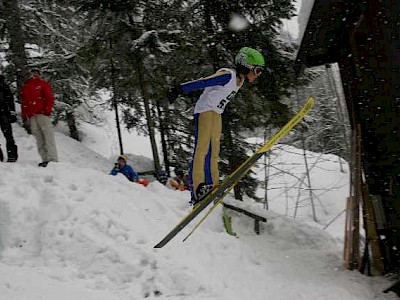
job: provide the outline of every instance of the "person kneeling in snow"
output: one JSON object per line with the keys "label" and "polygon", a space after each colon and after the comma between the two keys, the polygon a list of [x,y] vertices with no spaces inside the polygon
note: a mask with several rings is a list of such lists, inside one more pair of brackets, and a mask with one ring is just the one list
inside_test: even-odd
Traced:
{"label": "person kneeling in snow", "polygon": [[175,172],[176,176],[172,178],[169,178],[167,183],[167,187],[174,189],[181,190],[179,191],[187,190],[189,189],[188,182],[188,177],[184,172],[182,169],[176,168],[174,172]]}
{"label": "person kneeling in snow", "polygon": [[131,166],[127,164],[128,158],[126,155],[123,154],[118,157],[117,162],[114,167],[109,174],[114,176],[120,173],[121,173],[126,176],[127,179],[132,182],[136,182],[145,186],[149,185],[148,184],[148,181],[144,179],[140,179],[138,173],[135,172]]}
{"label": "person kneeling in snow", "polygon": [[121,173],[126,176],[129,181],[134,182],[138,182],[139,178],[138,174],[135,172],[131,166],[127,164],[128,158],[126,155],[123,154],[118,157],[117,162],[112,170],[111,169],[110,175],[114,176],[119,174],[117,173]]}

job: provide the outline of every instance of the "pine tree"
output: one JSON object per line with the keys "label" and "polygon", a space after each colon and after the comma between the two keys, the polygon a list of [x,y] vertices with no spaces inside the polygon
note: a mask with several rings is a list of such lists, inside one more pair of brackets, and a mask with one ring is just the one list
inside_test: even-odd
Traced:
{"label": "pine tree", "polygon": [[[242,46],[248,46],[255,47],[263,51],[269,68],[275,76],[266,75],[255,85],[246,87],[227,108],[223,116],[223,138],[221,144],[221,174],[231,173],[239,163],[245,159],[250,146],[244,142],[245,137],[241,133],[247,130],[268,125],[272,123],[279,126],[286,122],[289,116],[289,109],[278,100],[289,93],[285,92],[293,82],[291,72],[288,72],[291,62],[290,58],[280,54],[279,49],[280,41],[274,41],[274,37],[277,33],[281,17],[290,17],[292,8],[289,1],[279,1],[280,7],[272,8],[261,3],[242,3],[238,1],[204,1],[194,2],[177,7],[174,11],[181,11],[180,16],[169,16],[177,29],[186,28],[186,34],[182,32],[179,39],[175,40],[178,46],[174,48],[167,59],[170,82],[179,83],[211,74],[221,67],[233,66],[234,56]],[[181,133],[192,132],[190,119],[184,115],[192,112],[192,99],[197,95],[189,95],[176,102],[174,109],[174,116],[180,116],[171,120],[172,128],[182,128],[182,126],[190,126]],[[231,14],[243,12],[252,22],[248,29],[242,32],[234,32],[227,29]],[[178,133],[178,137],[172,136],[169,140],[170,149],[179,149],[181,159],[188,162],[191,137],[183,138]],[[253,196],[256,183],[249,175],[242,184],[247,194]],[[242,191],[237,188],[236,193],[237,198],[241,198]],[[186,147],[178,147],[183,139]],[[157,24],[168,30],[168,25]],[[288,51],[294,51],[293,47],[287,46]],[[161,21],[169,18],[161,16]],[[175,4],[181,3],[176,0]]]}
{"label": "pine tree", "polygon": [[[117,98],[120,104],[125,108],[123,112],[124,120],[128,128],[135,128],[150,134],[153,127],[162,130],[164,162],[166,166],[178,166],[187,168],[193,143],[192,122],[193,103],[199,94],[182,97],[172,106],[166,102],[166,92],[168,85],[179,83],[211,74],[220,67],[233,66],[234,56],[242,46],[256,47],[266,55],[267,66],[271,71],[255,85],[246,87],[229,106],[224,117],[224,138],[222,142],[222,174],[230,172],[238,162],[244,159],[250,147],[244,141],[243,131],[272,123],[278,126],[286,122],[290,114],[286,105],[279,102],[293,82],[289,68],[291,60],[279,52],[281,48],[285,47],[290,51],[294,51],[291,46],[282,46],[279,40],[275,41],[281,18],[288,18],[292,16],[293,8],[289,0],[275,1],[268,6],[260,1],[249,3],[204,0],[191,2],[175,1],[164,2],[155,0],[144,3],[131,1],[75,0],[74,4],[87,14],[85,27],[92,28],[92,36],[86,40],[79,54],[86,59],[95,88],[110,88],[110,56],[114,61],[115,72],[118,76],[114,78]],[[237,32],[229,30],[228,25],[231,13],[240,13],[248,19],[250,24],[247,30]],[[249,195],[253,189],[255,181],[248,177],[245,185]],[[235,145],[236,151],[227,151]],[[142,120],[147,119],[147,126]]]}
{"label": "pine tree", "polygon": [[[169,46],[161,41],[165,32],[151,28],[146,25],[146,12],[151,10],[154,5],[158,5],[158,10],[162,10],[160,1],[149,1],[145,3],[136,3],[129,1],[118,1],[114,4],[107,1],[84,1],[78,0],[73,2],[91,15],[86,25],[95,28],[91,37],[87,41],[81,53],[88,60],[96,88],[110,88],[111,77],[109,72],[111,59],[116,77],[112,78],[114,96],[120,104],[125,106],[123,116],[128,128],[134,127],[149,134],[153,152],[153,157],[156,171],[161,169],[155,137],[155,127],[160,125],[156,118],[157,103],[157,90],[161,80],[156,77],[154,66],[156,60],[161,59],[164,53],[169,51]],[[141,123],[144,118],[145,124]]]}
{"label": "pine tree", "polygon": [[[279,41],[275,39],[280,22],[280,18],[285,16],[289,17],[291,13],[290,1],[282,1],[278,4],[267,6],[261,3],[251,3],[216,1],[209,1],[205,3],[211,7],[206,12],[213,15],[207,18],[214,21],[214,40],[209,44],[215,49],[219,50],[218,54],[213,56],[218,57],[214,64],[221,66],[229,60],[232,65],[233,55],[243,46],[255,47],[263,51],[267,66],[271,73],[266,72],[255,85],[247,85],[237,99],[231,103],[224,113],[224,138],[221,145],[222,151],[222,173],[230,173],[247,157],[246,153],[250,147],[245,143],[242,133],[246,130],[253,130],[259,127],[266,127],[272,123],[276,126],[280,126],[287,121],[289,115],[287,107],[279,101],[283,96],[287,95],[291,74],[289,70],[291,62],[289,58],[282,55],[278,50]],[[229,22],[229,17],[234,13],[248,15],[252,22],[247,30],[235,32],[219,29]],[[241,186],[246,194],[254,198],[256,183],[250,175],[243,179]],[[242,198],[240,188],[235,188],[235,198]],[[227,58],[227,53],[232,53]],[[224,62],[221,58],[225,58]]]}
{"label": "pine tree", "polygon": [[[318,100],[316,107],[310,114],[308,119],[307,138],[305,145],[307,150],[323,153],[331,153],[348,160],[348,151],[349,123],[348,119],[341,110],[339,94],[335,92],[336,84],[332,81],[337,80],[332,75],[331,71],[324,66],[312,68],[308,70],[306,75],[310,80],[307,85],[299,89],[299,97],[302,98],[312,95]],[[297,101],[296,97],[293,95],[293,101]]]}
{"label": "pine tree", "polygon": [[81,37],[87,34],[81,25],[84,17],[82,14],[77,14],[75,10],[61,1],[49,1],[41,0],[37,1],[25,0],[21,0],[23,3],[23,8],[25,27],[30,30],[26,33],[32,43],[38,46],[37,52],[42,53],[30,58],[30,64],[41,68],[44,75],[51,83],[56,96],[55,111],[55,117],[54,122],[65,121],[68,125],[71,137],[80,140],[77,121],[79,116],[77,109],[89,95],[88,84],[89,73],[83,66],[82,62],[77,54],[80,45]]}
{"label": "pine tree", "polygon": [[17,87],[17,91],[22,85],[26,76],[27,56],[25,50],[25,45],[26,37],[23,29],[21,17],[21,12],[19,6],[19,1],[15,0],[4,0],[0,3],[2,4],[1,9],[2,14],[5,18],[2,23],[1,38],[5,38],[8,40],[9,48],[6,58],[10,64],[8,68],[11,79],[16,75]]}
{"label": "pine tree", "polygon": [[69,127],[71,136],[79,140],[76,110],[87,96],[89,92],[87,88],[89,73],[82,67],[76,54],[79,44],[79,37],[83,35],[78,28],[83,16],[75,13],[75,11],[60,1],[46,1],[42,0],[36,1],[27,0],[11,1],[3,1],[4,14],[7,18],[5,23],[7,31],[2,32],[9,42],[10,48],[7,58],[10,63],[8,73],[13,74],[17,73],[17,91],[26,79],[27,69],[32,66],[39,67],[46,79],[50,81],[56,96],[55,113],[55,123],[61,120],[65,120]]}

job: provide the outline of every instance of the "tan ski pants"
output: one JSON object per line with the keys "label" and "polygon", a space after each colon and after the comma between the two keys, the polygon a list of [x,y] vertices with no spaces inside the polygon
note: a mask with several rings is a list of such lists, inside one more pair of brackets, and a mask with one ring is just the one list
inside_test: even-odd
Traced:
{"label": "tan ski pants", "polygon": [[58,160],[57,150],[54,135],[54,128],[50,117],[42,114],[40,114],[30,117],[30,125],[32,133],[35,137],[37,142],[37,146],[39,154],[41,157],[43,162],[55,161],[56,163]]}

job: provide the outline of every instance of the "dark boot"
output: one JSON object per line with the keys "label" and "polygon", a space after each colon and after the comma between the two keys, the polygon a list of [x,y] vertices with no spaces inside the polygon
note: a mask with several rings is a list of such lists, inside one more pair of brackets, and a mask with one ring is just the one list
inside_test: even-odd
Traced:
{"label": "dark boot", "polygon": [[37,165],[40,167],[47,167],[47,166],[49,162],[42,162]]}
{"label": "dark boot", "polygon": [[201,201],[202,200],[203,200],[206,195],[213,190],[213,185],[208,185],[204,183],[200,183],[197,188],[196,191],[196,198],[194,202],[194,206],[195,205]]}
{"label": "dark boot", "polygon": [[7,162],[16,162],[18,159],[18,149],[17,145],[12,145],[14,146],[10,146],[7,150],[8,159]]}
{"label": "dark boot", "polygon": [[0,162],[3,162],[4,158],[3,153],[0,145]]}

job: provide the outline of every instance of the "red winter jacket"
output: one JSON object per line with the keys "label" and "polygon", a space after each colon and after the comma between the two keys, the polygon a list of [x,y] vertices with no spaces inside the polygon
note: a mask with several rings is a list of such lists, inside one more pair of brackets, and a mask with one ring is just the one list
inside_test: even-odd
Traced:
{"label": "red winter jacket", "polygon": [[43,114],[47,116],[51,114],[54,103],[54,96],[49,83],[38,78],[29,78],[20,90],[21,104],[21,113],[23,118],[28,118],[39,114]]}

